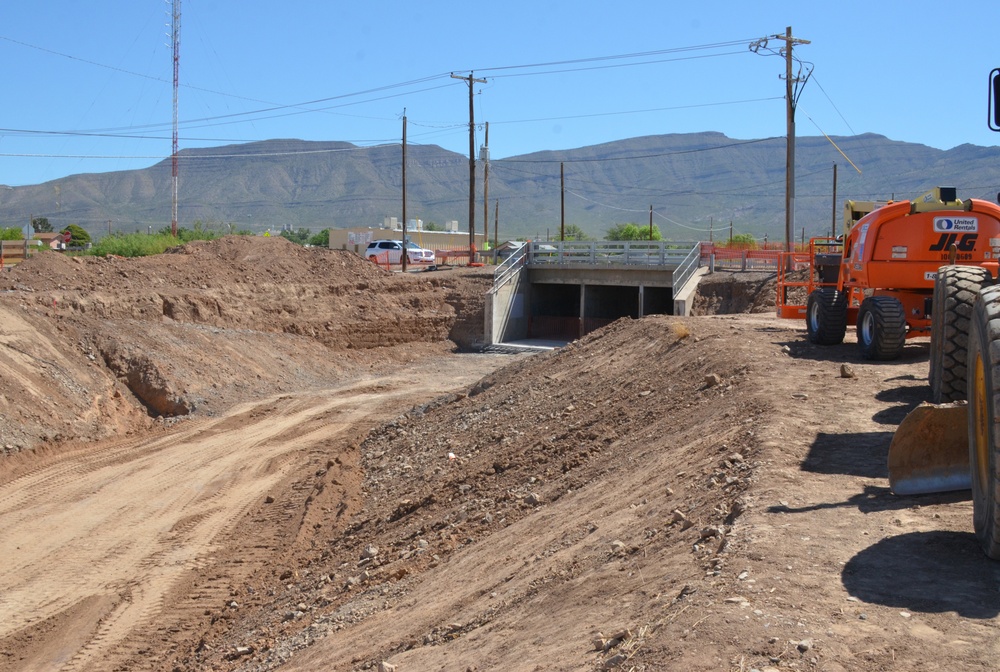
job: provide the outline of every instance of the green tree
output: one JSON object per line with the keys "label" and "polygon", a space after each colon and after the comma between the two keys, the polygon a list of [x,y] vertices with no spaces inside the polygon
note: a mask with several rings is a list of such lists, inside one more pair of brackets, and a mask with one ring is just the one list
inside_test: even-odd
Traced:
{"label": "green tree", "polygon": [[[213,240],[218,238],[225,234],[207,227],[202,221],[198,220],[193,223],[193,228],[179,227],[177,230],[176,239],[183,244],[195,240]],[[155,233],[162,235],[172,236],[171,227],[167,226],[162,228]]]}
{"label": "green tree", "polygon": [[308,242],[310,235],[310,229],[306,228],[300,228],[298,231],[294,231],[287,229],[281,231],[280,236],[290,241],[299,245],[304,245]]}
{"label": "green tree", "polygon": [[318,247],[329,247],[330,231],[329,229],[324,229],[323,231],[309,238],[308,243],[310,245]]}
{"label": "green tree", "polygon": [[68,231],[71,237],[68,247],[84,247],[91,242],[91,237],[88,232],[78,225],[74,224],[70,224],[60,232],[65,234]]}
{"label": "green tree", "polygon": [[733,235],[729,241],[729,245],[736,245],[742,247],[756,247],[756,239],[751,233],[741,233]]}
{"label": "green tree", "polygon": [[53,231],[52,225],[46,217],[33,217],[31,223],[33,228],[36,233],[49,233]]}
{"label": "green tree", "polygon": [[424,226],[424,231],[444,231],[444,227],[432,221],[428,221]]}
{"label": "green tree", "polygon": [[614,226],[608,230],[604,240],[617,241],[646,241],[650,240],[657,241],[662,240],[662,235],[657,225],[652,225],[652,237],[650,237],[650,227],[647,225],[640,225],[633,223],[627,223]]}
{"label": "green tree", "polygon": [[567,224],[564,228],[564,239],[568,241],[589,241],[594,239],[586,233],[578,224]]}
{"label": "green tree", "polygon": [[12,227],[0,229],[0,240],[23,240],[23,234],[21,228]]}

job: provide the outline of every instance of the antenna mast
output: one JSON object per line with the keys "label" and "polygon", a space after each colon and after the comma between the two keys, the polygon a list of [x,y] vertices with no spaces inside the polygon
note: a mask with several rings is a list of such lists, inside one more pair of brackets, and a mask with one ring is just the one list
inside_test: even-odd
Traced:
{"label": "antenna mast", "polygon": [[172,137],[172,201],[171,234],[176,237],[178,226],[178,94],[179,72],[179,53],[181,10],[181,0],[172,0],[172,48],[173,70],[173,114]]}

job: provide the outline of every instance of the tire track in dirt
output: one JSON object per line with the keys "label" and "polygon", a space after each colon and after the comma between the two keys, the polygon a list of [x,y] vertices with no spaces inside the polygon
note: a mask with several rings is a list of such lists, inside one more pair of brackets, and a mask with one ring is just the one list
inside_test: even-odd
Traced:
{"label": "tire track in dirt", "polygon": [[[320,393],[284,395],[237,407],[223,418],[184,423],[174,431],[145,441],[136,439],[87,448],[53,457],[0,485],[0,535],[11,548],[9,562],[0,568],[0,650],[20,650],[15,656],[0,659],[0,669],[103,670],[116,655],[131,655],[146,650],[158,616],[169,607],[172,621],[227,605],[231,587],[221,572],[215,575],[217,545],[233,522],[251,511],[313,447],[402,400],[427,399],[454,383],[446,374],[433,382],[412,384],[413,372],[380,379],[359,380]],[[78,645],[68,655],[53,622],[73,618]],[[180,579],[197,569],[202,576],[191,594],[177,595]],[[263,509],[267,517],[299,516],[302,512],[277,506]],[[154,669],[157,662],[138,660]],[[101,608],[81,608],[94,603]]]}
{"label": "tire track in dirt", "polygon": [[[0,630],[2,636],[68,608],[79,599],[114,588],[114,577],[107,577],[110,566],[126,573],[130,567],[142,567],[144,574],[128,583],[128,595],[115,612],[106,616],[94,638],[68,669],[74,669],[111,643],[117,641],[138,622],[146,621],[179,572],[192,567],[198,555],[211,551],[211,541],[256,496],[277,481],[289,459],[272,459],[300,449],[325,431],[337,431],[340,427],[317,428],[311,433],[288,440],[289,427],[299,425],[344,403],[342,398],[324,399],[318,397],[264,403],[277,406],[280,423],[268,412],[256,422],[213,435],[206,443],[196,440],[197,428],[191,428],[144,446],[136,440],[70,465],[55,465],[3,487],[16,487],[18,496],[5,496],[0,507],[0,534],[9,539],[19,536],[15,529],[31,524],[36,540],[47,539],[45,544],[18,545],[23,560],[13,562],[0,578],[4,598],[0,608],[7,612]],[[103,547],[100,540],[111,537],[118,526],[134,530],[132,537]],[[38,567],[47,567],[48,579],[43,583],[34,578]],[[357,414],[360,403],[355,401],[345,423]],[[262,456],[267,456],[267,468],[258,469]],[[198,478],[185,483],[186,477],[197,474]],[[138,538],[142,534],[152,535],[144,541]]]}

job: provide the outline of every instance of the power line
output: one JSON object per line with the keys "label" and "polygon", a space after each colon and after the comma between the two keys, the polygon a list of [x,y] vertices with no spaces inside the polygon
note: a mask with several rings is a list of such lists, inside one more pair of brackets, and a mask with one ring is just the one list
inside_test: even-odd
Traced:
{"label": "power line", "polygon": [[754,38],[691,46],[615,55],[610,55],[558,61],[553,61],[530,64],[501,66],[489,68],[475,68],[476,71],[485,72],[546,67],[615,60],[642,58],[659,55],[742,45],[750,43]]}
{"label": "power line", "polygon": [[[624,212],[637,213],[641,212],[645,213],[646,209],[638,209],[615,206],[609,204],[596,201],[576,192],[567,189],[566,192],[584,201],[612,210]],[[662,219],[676,226],[695,231],[709,231],[709,229],[702,229],[682,224],[673,220],[654,210],[653,212]]]}
{"label": "power line", "polygon": [[610,65],[594,66],[579,68],[571,68],[556,70],[547,70],[535,72],[520,73],[504,75],[493,75],[494,79],[555,74],[563,74],[571,72],[577,72],[592,71],[635,66],[694,60],[740,54],[746,53],[742,51],[737,51],[733,52],[725,52],[717,54],[709,54],[693,56],[628,63],[623,63]]}
{"label": "power line", "polygon": [[[316,108],[311,106],[398,88],[409,87],[447,77],[450,73],[437,74],[355,92],[288,104],[279,104],[248,97],[190,85],[183,87],[205,92],[269,105],[260,109],[186,120],[181,123],[184,127],[227,119],[252,117],[256,120],[316,112],[327,112],[340,106]],[[721,48],[746,43],[750,40],[733,41],[651,51],[530,64],[502,66],[484,69],[488,71],[500,71],[513,70],[642,58],[650,56]],[[168,80],[109,65],[24,42],[0,35],[0,39],[29,48],[99,67],[146,79],[168,84]],[[166,123],[157,123],[134,126],[92,129],[76,132],[96,134],[137,130],[150,130],[163,127]],[[627,67],[647,64],[652,62],[624,63],[604,67]],[[259,116],[265,113],[292,109],[297,111],[281,115]],[[546,74],[554,74],[560,71],[493,76],[498,77]],[[448,84],[398,95],[410,95],[450,85]],[[381,100],[387,97],[349,103],[353,105]],[[493,122],[498,123],[522,123],[518,122]]]}
{"label": "power line", "polygon": [[[184,150],[179,157],[182,161],[208,159],[220,159],[272,157],[344,152],[357,151],[364,151],[394,146],[391,144],[385,144],[365,147],[331,148],[307,150],[286,151],[198,154],[190,153],[197,150]],[[85,159],[166,159],[170,156],[158,155],[91,155],[24,153],[0,153],[0,157],[31,158],[62,158]]]}

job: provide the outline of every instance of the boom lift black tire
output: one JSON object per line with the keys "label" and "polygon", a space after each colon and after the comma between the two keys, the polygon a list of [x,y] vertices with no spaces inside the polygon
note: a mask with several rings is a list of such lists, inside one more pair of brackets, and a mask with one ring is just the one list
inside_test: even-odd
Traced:
{"label": "boom lift black tire", "polygon": [[906,329],[905,313],[900,300],[890,296],[873,296],[865,299],[859,309],[857,323],[857,339],[864,359],[885,361],[900,358],[905,341]]}
{"label": "boom lift black tire", "polygon": [[843,342],[846,333],[847,321],[847,295],[833,288],[822,287],[817,289],[810,293],[807,303],[806,319],[808,336],[811,343],[822,345],[835,345]]}
{"label": "boom lift black tire", "polygon": [[966,399],[967,366],[966,361],[970,320],[975,299],[981,289],[991,283],[992,278],[988,270],[980,267],[952,265],[942,267],[938,270],[935,282],[933,296],[929,378],[933,403],[938,404]]}
{"label": "boom lift black tire", "polygon": [[1000,287],[994,286],[983,289],[974,305],[968,344],[968,360],[969,368],[967,392],[970,408],[967,414],[969,434],[969,451],[974,512],[973,517],[975,533],[986,555],[993,559],[1000,559],[1000,477],[997,470],[1000,466],[1000,435],[996,427],[998,406],[1000,406],[1000,333],[990,330],[990,323],[1000,319]]}

